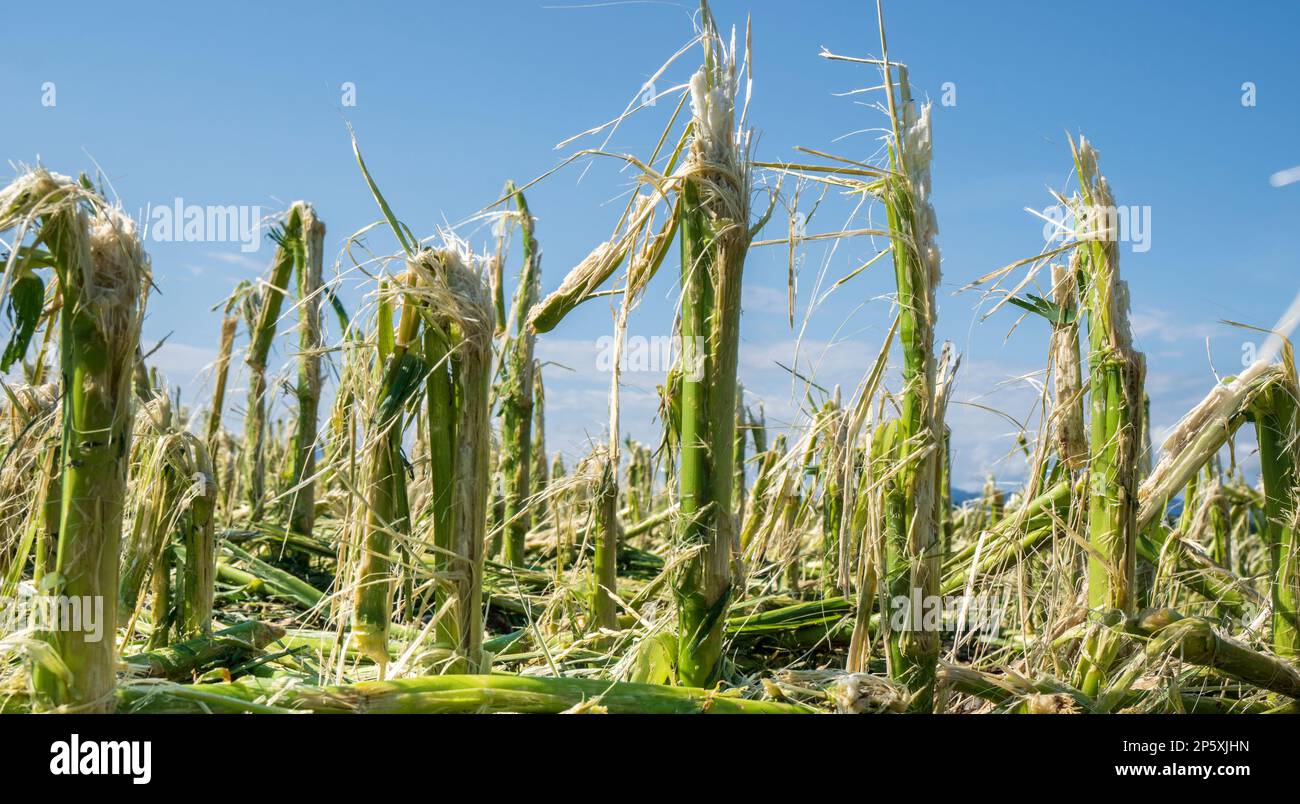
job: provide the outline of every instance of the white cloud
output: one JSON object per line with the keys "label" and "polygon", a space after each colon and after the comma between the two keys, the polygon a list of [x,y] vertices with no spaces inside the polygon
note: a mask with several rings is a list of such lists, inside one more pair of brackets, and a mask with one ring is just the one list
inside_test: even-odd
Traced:
{"label": "white cloud", "polygon": [[1175,314],[1163,309],[1143,305],[1130,311],[1130,324],[1134,337],[1140,340],[1148,338],[1171,344],[1200,344],[1205,338],[1214,335],[1218,328],[1212,324],[1181,321]]}

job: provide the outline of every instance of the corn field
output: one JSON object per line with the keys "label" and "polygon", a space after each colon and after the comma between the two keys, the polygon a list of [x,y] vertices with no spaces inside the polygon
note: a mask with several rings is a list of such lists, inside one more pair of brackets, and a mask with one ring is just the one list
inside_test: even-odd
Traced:
{"label": "corn field", "polygon": [[[913,93],[878,6],[863,21],[879,28],[873,58],[821,53],[834,69],[871,71],[879,104],[863,111],[883,142],[873,162],[803,147],[792,161],[765,158],[748,103],[756,85],[749,29],[722,27],[702,2],[689,42],[662,67],[690,65],[690,80],[574,141],[556,170],[508,182],[475,219],[493,227],[485,245],[451,225],[419,232],[383,193],[401,180],[370,170],[362,134],[333,169],[354,171],[376,222],[345,238],[327,228],[331,210],[298,200],[276,214],[263,276],[209,302],[222,316],[207,396],[184,405],[141,341],[141,326],[159,292],[139,229],[101,176],[22,166],[0,192],[4,303],[8,321],[0,445],[0,604],[33,616],[0,629],[0,712],[235,713],[1259,713],[1293,711],[1300,696],[1300,427],[1297,371],[1289,335],[1300,317],[1299,297],[1246,368],[1206,388],[1160,445],[1152,442],[1145,355],[1136,347],[1113,210],[1117,202],[1096,144],[1076,132],[1059,155],[1072,184],[1055,195],[1075,223],[1064,238],[961,283],[999,315],[1045,319],[1039,422],[1019,442],[1029,472],[1014,490],[991,480],[976,499],[954,500],[948,407],[963,370],[956,346],[936,341],[942,209],[931,203],[937,113]],[[796,258],[811,246],[870,236],[888,245],[869,263],[830,279],[843,295],[861,271],[890,272],[895,285],[881,350],[861,356],[856,386],[825,388],[802,376],[799,420],[772,425],[746,394],[738,352],[747,321],[740,303],[747,262],[760,249],[789,255],[791,326]],[[584,160],[614,160],[635,185],[612,232],[593,235],[578,265],[542,265],[548,230],[529,193]],[[675,360],[659,390],[658,441],[646,444],[626,436],[618,359],[652,277],[673,275]],[[610,306],[614,357],[605,409],[548,411],[544,386],[556,370],[538,350],[572,311],[587,303]],[[547,446],[547,426],[568,415],[595,419],[586,455],[569,465]],[[654,116],[663,133],[649,153],[622,153],[606,137],[631,113]],[[803,227],[818,195],[849,198],[861,213],[842,228]],[[336,291],[342,274],[366,283],[355,304]],[[1258,478],[1238,460],[1243,449],[1259,451]]]}

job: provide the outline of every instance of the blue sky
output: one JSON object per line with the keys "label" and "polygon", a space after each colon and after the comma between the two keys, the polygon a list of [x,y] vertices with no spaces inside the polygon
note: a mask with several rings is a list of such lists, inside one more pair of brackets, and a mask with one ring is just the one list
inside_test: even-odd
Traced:
{"label": "blue sky", "polygon": [[[656,68],[691,36],[692,3],[616,3],[577,8],[531,2],[318,4],[312,7],[231,2],[218,7],[162,3],[60,5],[61,21],[32,3],[5,12],[9,32],[44,31],[44,36],[11,35],[0,50],[0,155],[70,174],[100,165],[129,211],[185,203],[259,205],[268,214],[299,198],[312,201],[327,224],[328,257],[377,216],[350,153],[345,120],[354,124],[371,169],[399,216],[421,235],[466,218],[496,197],[506,179],[530,180],[564,156],[555,143],[618,114]],[[944,260],[939,332],[965,355],[956,396],[1025,419],[1033,404],[1022,378],[1045,365],[1046,326],[1003,310],[981,324],[978,294],[955,292],[976,276],[1039,250],[1043,224],[1023,208],[1044,208],[1071,177],[1067,131],[1094,140],[1119,203],[1150,208],[1150,250],[1122,249],[1121,270],[1133,288],[1135,330],[1149,363],[1148,384],[1157,436],[1214,382],[1204,339],[1220,376],[1237,370],[1248,334],[1215,323],[1224,318],[1271,326],[1300,288],[1300,183],[1271,187],[1270,175],[1300,164],[1300,73],[1294,55],[1300,5],[1094,2],[1085,7],[1033,2],[980,3],[897,0],[886,5],[890,55],[909,64],[915,94],[935,99],[934,199]],[[713,12],[722,26],[753,21],[754,96],[750,111],[760,160],[792,159],[796,144],[865,159],[877,150],[877,133],[846,134],[884,124],[873,95],[835,96],[879,81],[869,68],[819,59],[819,48],[862,57],[880,52],[873,5],[862,1],[795,4],[717,1]],[[158,294],[150,300],[146,342],[174,333],[155,359],[192,402],[205,393],[203,367],[214,355],[220,315],[210,311],[240,279],[254,279],[271,259],[269,246],[247,255],[235,243],[151,243]],[[549,291],[592,246],[609,236],[631,181],[612,161],[554,175],[528,193],[543,250],[543,288]],[[798,361],[825,385],[855,386],[888,327],[891,278],[884,260],[825,300],[811,315]],[[596,369],[597,338],[610,330],[610,305],[599,299],[581,308],[539,343],[540,354],[574,370],[547,369],[550,443],[575,455],[603,426],[607,378]],[[773,423],[798,420],[789,378],[773,361],[792,362],[795,336],[784,321],[785,265],[779,249],[761,249],[747,264],[741,375],[753,404],[762,400]],[[958,485],[977,486],[988,470],[1012,480],[1020,467],[1000,459],[1013,445],[1010,423],[977,407],[960,403],[951,411]],[[885,245],[859,239],[808,250],[799,280],[799,314],[806,314],[820,269],[831,282]],[[630,333],[652,336],[670,332],[675,264],[666,264],[632,321]],[[634,436],[652,439],[655,373],[626,375],[624,423]],[[621,128],[609,148],[644,155],[672,109],[663,99]],[[809,230],[837,229],[849,212],[845,203],[830,197]],[[685,80],[699,58],[692,53],[657,84],[660,90]],[[396,249],[385,232],[366,239],[376,253]],[[477,247],[488,242],[486,227],[463,231]],[[355,85],[356,106],[341,106],[343,83]],[[956,105],[938,105],[946,82],[955,85]],[[1254,105],[1242,105],[1245,82],[1254,84]],[[355,308],[361,291],[343,292]]]}

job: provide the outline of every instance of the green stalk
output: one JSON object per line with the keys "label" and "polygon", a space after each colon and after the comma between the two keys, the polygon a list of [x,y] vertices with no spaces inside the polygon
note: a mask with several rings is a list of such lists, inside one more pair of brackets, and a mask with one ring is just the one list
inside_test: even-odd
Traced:
{"label": "green stalk", "polygon": [[299,211],[301,222],[301,265],[298,271],[299,325],[299,373],[296,393],[298,405],[292,448],[292,470],[288,481],[295,490],[290,501],[290,529],[310,536],[315,522],[315,486],[318,412],[321,390],[321,350],[323,345],[320,312],[322,289],[323,257],[325,226],[316,216],[314,207],[299,201],[295,206]]}
{"label": "green stalk", "polygon": [[617,562],[620,528],[617,514],[618,486],[615,476],[617,469],[608,458],[608,454],[603,452],[593,459],[599,462],[595,469],[598,474],[593,497],[597,532],[590,595],[590,604],[594,625],[598,628],[613,630],[618,628],[616,601],[612,595],[617,592]]}
{"label": "green stalk", "polygon": [[546,490],[549,482],[549,469],[545,436],[545,394],[540,361],[534,361],[533,375],[534,381],[533,417],[530,480],[529,495],[539,499]]}
{"label": "green stalk", "polygon": [[239,313],[228,308],[223,318],[217,360],[215,364],[215,377],[213,398],[206,430],[206,441],[211,454],[215,455],[219,446],[218,439],[221,428],[222,414],[229,372],[229,368],[239,317]]}
{"label": "green stalk", "polygon": [[748,135],[735,129],[737,54],[726,50],[706,4],[702,3],[704,66],[691,78],[692,135],[678,199],[682,282],[680,329],[682,344],[680,388],[679,546],[689,552],[672,579],[678,614],[678,678],[683,685],[709,687],[719,676],[726,612],[732,594],[731,555],[735,540],[733,455],[736,418],[737,367],[743,267],[750,241]]}
{"label": "green stalk", "polygon": [[1218,565],[1226,568],[1232,566],[1233,559],[1232,532],[1227,499],[1224,494],[1214,464],[1206,467],[1206,475],[1208,486],[1206,493],[1210,500],[1211,509],[1209,517],[1212,536],[1210,555],[1212,560]]}
{"label": "green stalk", "polygon": [[418,334],[419,320],[415,301],[408,292],[415,280],[415,271],[409,268],[401,283],[402,312],[396,335],[391,328],[391,305],[381,298],[377,363],[381,373],[377,409],[372,418],[365,440],[365,490],[367,507],[352,618],[352,635],[358,650],[378,664],[382,674],[388,660],[387,638],[392,615],[394,586],[392,569],[394,537],[403,538],[400,484],[405,482],[401,448],[405,407],[424,372],[424,362],[409,349]]}
{"label": "green stalk", "polygon": [[[746,473],[745,469],[746,453],[746,411],[743,404],[744,389],[742,385],[738,384],[736,396],[735,428],[733,442],[733,499],[736,511],[736,522],[743,522],[745,518],[746,498]],[[739,549],[738,542],[735,548]]]}
{"label": "green stalk", "polygon": [[[1082,226],[1079,269],[1088,321],[1091,418],[1090,426],[1088,542],[1088,603],[1091,610],[1116,609],[1131,615],[1138,604],[1135,581],[1138,535],[1137,509],[1145,360],[1132,346],[1128,320],[1128,287],[1119,280],[1117,237],[1109,225],[1098,230],[1098,223],[1107,223],[1115,203],[1105,179],[1098,172],[1095,149],[1082,138],[1077,146],[1072,142],[1083,196],[1076,216]],[[1083,663],[1087,665],[1083,691],[1092,697],[1100,689],[1117,645],[1109,628],[1097,627],[1086,642]]]}
{"label": "green stalk", "polygon": [[1197,618],[1185,618],[1178,612],[1166,608],[1145,612],[1136,625],[1137,629],[1154,637],[1145,649],[1149,656],[1167,652],[1191,664],[1207,667],[1232,678],[1300,701],[1300,671],[1288,661],[1253,650],[1235,640],[1219,635],[1208,621]]}
{"label": "green stalk", "polygon": [[681,232],[683,298],[681,320],[683,359],[689,363],[681,378],[681,412],[679,486],[681,523],[680,544],[695,551],[685,562],[675,585],[679,616],[679,675],[684,685],[709,686],[716,676],[722,648],[722,626],[731,589],[729,573],[731,543],[733,475],[725,459],[734,450],[735,368],[739,305],[737,300],[744,257],[743,244],[725,244],[718,235],[735,230],[734,225],[712,222],[695,179],[684,181]]}
{"label": "green stalk", "polygon": [[1273,650],[1280,656],[1291,657],[1300,652],[1300,574],[1300,550],[1296,536],[1297,498],[1297,439],[1300,433],[1297,427],[1297,399],[1294,381],[1272,385],[1255,398],[1253,412],[1260,452],[1261,470],[1265,498],[1262,534],[1269,556],[1271,573],[1272,625]]}
{"label": "green stalk", "polygon": [[531,526],[530,510],[527,504],[530,490],[532,413],[534,390],[534,345],[536,336],[527,323],[528,313],[537,299],[540,275],[540,255],[534,233],[534,222],[522,192],[514,192],[513,196],[521,222],[524,258],[518,286],[512,302],[513,332],[507,344],[503,378],[501,459],[500,468],[504,489],[505,561],[514,566],[525,565],[524,547],[526,535]]}
{"label": "green stalk", "polygon": [[209,684],[161,689],[144,686],[123,688],[123,709],[135,712],[172,713],[228,712],[255,712],[264,709],[259,700],[274,699],[279,707],[323,713],[422,714],[460,714],[499,712],[558,714],[570,710],[634,714],[800,714],[808,711],[805,707],[773,701],[751,700],[701,689],[592,679],[497,675],[445,675],[329,687],[283,686],[251,677],[232,684]]}
{"label": "green stalk", "polygon": [[226,540],[220,548],[245,566],[247,571],[241,571],[224,564],[217,565],[219,574],[243,584],[251,583],[259,587],[268,587],[272,595],[294,601],[304,609],[311,609],[321,604],[325,597],[323,593],[295,575],[259,559],[231,542]]}
{"label": "green stalk", "polygon": [[176,571],[176,630],[181,639],[201,637],[211,633],[216,566],[216,543],[214,535],[214,510],[218,494],[214,470],[206,446],[195,436],[185,432],[181,437],[181,446],[185,453],[185,468],[190,470],[189,474],[176,480],[198,487],[191,489],[189,501],[178,522],[176,538],[183,548],[183,557]]}
{"label": "green stalk", "polygon": [[[437,334],[424,340],[432,374],[426,384],[429,394],[429,440],[433,470],[435,566],[440,569],[438,632],[458,654],[452,672],[487,672],[483,652],[483,570],[491,476],[490,420],[493,320],[490,286],[470,254],[455,246],[426,251],[410,264],[418,271],[426,305],[427,326]],[[439,489],[447,489],[449,497],[444,505]]]}
{"label": "green stalk", "polygon": [[33,557],[33,581],[39,587],[52,562],[52,548],[59,543],[59,529],[61,524],[62,486],[62,463],[60,459],[61,443],[56,442],[47,446],[41,476],[40,515],[37,522],[36,539]]}
{"label": "green stalk", "polygon": [[132,430],[132,376],[149,279],[149,262],[135,235],[132,221],[83,186],[38,169],[25,174],[0,193],[0,231],[32,217],[39,221],[38,239],[50,253],[64,303],[60,324],[60,361],[64,384],[63,403],[60,525],[52,572],[43,579],[48,603],[76,601],[87,614],[101,613],[95,629],[62,627],[39,635],[50,650],[41,652],[32,669],[32,684],[42,707],[104,712],[114,707],[118,558]]}
{"label": "green stalk", "polygon": [[260,521],[264,507],[267,439],[266,428],[268,393],[266,373],[269,356],[286,289],[292,277],[301,241],[301,210],[296,206],[291,208],[283,228],[273,234],[277,247],[270,274],[259,295],[260,300],[251,329],[251,339],[246,359],[249,370],[249,393],[246,411],[243,453],[245,490],[250,509],[250,522]]}
{"label": "green stalk", "polygon": [[[424,332],[424,350],[426,363],[431,368],[426,384],[427,423],[431,465],[430,484],[430,503],[435,572],[434,611],[443,611],[450,601],[455,600],[456,586],[450,581],[455,547],[452,511],[456,433],[454,380],[446,335],[433,326],[427,326]],[[453,616],[442,616],[436,627],[437,643],[455,646],[460,644],[459,618]]]}
{"label": "green stalk", "polygon": [[939,487],[941,493],[939,530],[940,540],[941,561],[946,559],[950,554],[954,529],[952,494],[951,467],[952,462],[951,437],[951,429],[946,424],[943,429]]}
{"label": "green stalk", "polygon": [[198,635],[188,640],[160,649],[125,657],[124,661],[132,674],[150,678],[163,678],[178,681],[190,681],[197,671],[211,667],[229,667],[237,665],[256,655],[260,650],[284,635],[283,628],[256,621],[247,621],[213,634]]}

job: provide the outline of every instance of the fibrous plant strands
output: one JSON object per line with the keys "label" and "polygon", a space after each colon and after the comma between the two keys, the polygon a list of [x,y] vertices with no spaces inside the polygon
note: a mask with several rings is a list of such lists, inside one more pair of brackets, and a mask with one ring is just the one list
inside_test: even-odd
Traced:
{"label": "fibrous plant strands", "polygon": [[[352,637],[358,650],[381,666],[381,673],[388,660],[387,637],[392,616],[394,586],[393,569],[395,541],[409,538],[409,517],[403,506],[406,478],[401,451],[406,405],[415,393],[426,370],[420,351],[411,351],[418,335],[420,317],[413,291],[419,272],[410,264],[398,282],[381,284],[378,321],[380,330],[375,365],[379,380],[377,401],[368,421],[363,445],[364,461],[363,477],[365,500],[352,617]],[[395,301],[403,305],[397,332],[393,335],[391,310]]]}
{"label": "fibrous plant strands", "polygon": [[156,594],[153,603],[151,645],[165,645],[173,638],[186,639],[207,634],[211,628],[216,567],[214,521],[217,486],[206,447],[198,437],[178,428],[169,398],[159,394],[137,414],[133,450],[138,455],[131,479],[134,490],[130,534],[122,552],[118,602],[122,617],[133,617],[142,601],[142,592],[150,578]]}
{"label": "fibrous plant strands", "polygon": [[[1092,701],[1077,690],[1064,683],[1049,677],[1026,678],[1021,675],[997,675],[954,664],[941,663],[938,673],[938,684],[955,691],[981,698],[995,704],[1020,705],[1012,711],[1022,713],[1061,713],[1088,712],[1092,710]],[[1050,707],[1042,707],[1050,701]]]}
{"label": "fibrous plant strands", "polygon": [[501,386],[501,408],[502,430],[500,470],[503,482],[505,540],[505,559],[510,565],[520,566],[525,563],[524,544],[532,519],[529,505],[532,439],[531,433],[534,396],[534,347],[536,336],[527,323],[527,317],[538,296],[540,276],[540,254],[534,234],[535,221],[530,213],[522,192],[513,192],[513,198],[521,224],[524,262],[512,304],[513,331],[506,345]]}
{"label": "fibrous plant strands", "polygon": [[[936,216],[930,201],[930,173],[932,145],[930,105],[918,106],[912,101],[905,71],[899,70],[898,93],[901,109],[895,106],[892,71],[886,56],[883,71],[893,121],[892,173],[883,185],[899,304],[899,336],[904,355],[902,409],[899,421],[898,459],[904,467],[896,483],[901,491],[901,527],[910,588],[907,598],[929,599],[937,593],[939,578],[938,506],[941,500],[937,487],[940,464],[941,435],[936,408],[936,362],[934,353],[935,293],[940,277]],[[898,662],[891,669],[894,679],[913,694],[912,711],[929,711],[933,704],[933,682],[939,649],[938,635],[923,627],[896,632]]]}
{"label": "fibrous plant strands", "polygon": [[723,645],[723,622],[732,591],[730,560],[734,533],[732,453],[734,446],[736,377],[742,273],[749,242],[749,133],[736,126],[738,80],[735,47],[726,49],[705,7],[703,12],[705,63],[690,82],[693,135],[681,185],[680,224],[682,284],[681,319],[680,467],[678,473],[680,509],[678,548],[690,552],[677,569],[673,582],[678,614],[678,676],[684,685],[708,687],[716,678]]}
{"label": "fibrous plant strands", "polygon": [[[430,374],[427,382],[434,508],[433,533],[440,579],[435,596],[437,612],[448,606],[449,612],[439,620],[439,641],[454,646],[459,658],[454,667],[466,672],[487,672],[482,655],[483,626],[482,583],[491,464],[490,400],[493,319],[490,289],[482,266],[464,243],[448,238],[447,247],[423,251],[412,264],[418,276],[417,286],[431,336],[425,335],[426,355]],[[440,489],[451,491],[442,497]]]}
{"label": "fibrous plant strands", "polygon": [[50,600],[105,601],[101,622],[105,638],[93,641],[89,630],[58,629],[40,634],[49,649],[40,651],[31,678],[41,706],[95,711],[113,708],[115,645],[118,558],[132,426],[132,375],[151,268],[129,217],[108,205],[85,184],[39,169],[26,171],[0,193],[0,231],[18,230],[6,269],[6,279],[32,251],[19,245],[29,232],[49,253],[63,300],[60,324],[60,364],[65,383],[63,401],[60,526],[55,557],[42,591]]}
{"label": "fibrous plant strands", "polygon": [[[331,687],[289,686],[258,679],[245,679],[237,683],[166,687],[151,685],[127,686],[122,690],[123,711],[148,713],[296,711],[305,710],[321,713],[421,714],[488,713],[493,712],[538,713],[591,712],[661,714],[800,714],[810,710],[796,704],[750,699],[703,689],[590,679],[494,675],[442,675]],[[259,701],[276,701],[270,706]]]}
{"label": "fibrous plant strands", "polygon": [[257,522],[261,519],[265,502],[265,478],[266,472],[268,387],[266,374],[269,357],[285,295],[296,266],[300,262],[302,222],[301,209],[296,206],[290,208],[283,226],[271,235],[277,245],[269,275],[258,289],[250,327],[250,339],[246,359],[249,375],[249,390],[245,416],[244,440],[241,457],[243,462],[243,480],[251,522]]}
{"label": "fibrous plant strands", "polygon": [[1138,528],[1143,531],[1162,516],[1169,502],[1190,480],[1229,440],[1243,422],[1256,396],[1264,390],[1284,380],[1284,368],[1262,359],[1254,362],[1239,374],[1216,385],[1205,398],[1180,419],[1162,445],[1161,458],[1151,473],[1142,483],[1139,490]]}
{"label": "fibrous plant strands", "polygon": [[746,508],[740,539],[742,555],[746,551],[761,527],[774,528],[776,523],[768,521],[772,511],[779,511],[779,495],[775,493],[779,488],[775,484],[779,463],[785,456],[787,436],[783,433],[776,436],[771,448],[762,452],[752,491],[750,504]]}
{"label": "fibrous plant strands", "polygon": [[1053,373],[1053,412],[1056,446],[1059,458],[1071,471],[1080,471],[1087,465],[1088,451],[1084,412],[1084,392],[1082,381],[1077,314],[1080,253],[1076,251],[1072,255],[1068,269],[1054,263],[1051,268],[1054,301],[1061,314],[1060,320],[1053,322],[1051,341],[1051,357]]}
{"label": "fibrous plant strands", "polygon": [[[170,400],[163,394],[140,406],[136,413],[132,441],[132,466],[129,472],[131,513],[129,531],[121,550],[118,601],[120,617],[130,618],[142,602],[142,592],[150,581],[157,566],[164,561],[171,527],[170,515],[177,502],[174,497],[178,491],[174,484],[167,484],[169,456],[174,443]],[[166,613],[165,609],[154,618],[165,623]],[[168,628],[165,624],[160,630],[165,633]]]}
{"label": "fibrous plant strands", "polygon": [[1269,556],[1273,649],[1279,656],[1290,657],[1300,652],[1300,547],[1297,543],[1297,468],[1300,463],[1300,432],[1297,428],[1297,395],[1293,368],[1284,379],[1272,385],[1257,395],[1251,408],[1259,443],[1262,481],[1265,497],[1262,531]]}
{"label": "fibrous plant strands", "polygon": [[840,405],[840,392],[837,386],[832,400],[826,403],[819,418],[821,452],[818,469],[822,486],[821,511],[822,593],[826,598],[844,594],[847,590],[847,567],[841,561],[842,525],[846,474],[847,418]]}
{"label": "fibrous plant strands", "polygon": [[59,389],[55,383],[40,386],[0,384],[9,400],[5,410],[9,433],[0,448],[5,450],[6,459],[0,466],[0,598],[13,598],[17,592],[30,556],[33,582],[38,588],[48,565],[51,545],[56,543],[60,506],[58,461],[59,449],[58,429],[60,416]]}
{"label": "fibrous plant strands", "polygon": [[315,519],[317,430],[321,388],[321,354],[323,346],[321,315],[323,259],[325,226],[309,203],[297,202],[294,206],[298,211],[300,219],[301,263],[298,270],[299,350],[299,371],[296,392],[297,408],[292,448],[292,468],[287,481],[291,492],[289,502],[289,525],[294,532],[311,535]]}

